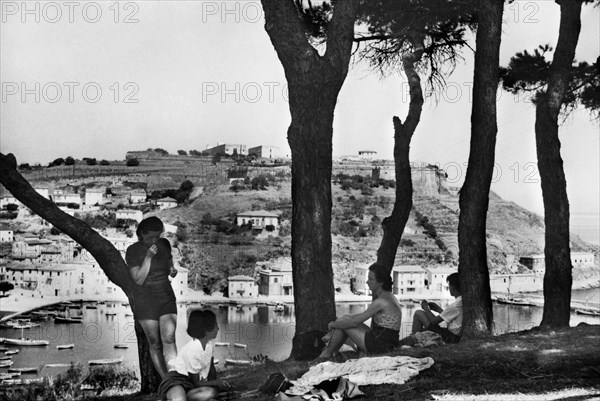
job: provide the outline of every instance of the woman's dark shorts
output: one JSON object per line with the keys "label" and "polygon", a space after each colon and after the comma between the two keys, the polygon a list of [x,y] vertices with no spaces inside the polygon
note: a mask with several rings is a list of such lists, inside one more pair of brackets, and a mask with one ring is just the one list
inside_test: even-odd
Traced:
{"label": "woman's dark shorts", "polygon": [[157,287],[137,287],[134,293],[133,308],[134,317],[138,320],[153,320],[158,321],[161,316],[168,314],[177,314],[177,310],[176,299],[170,283],[166,283],[168,284]]}
{"label": "woman's dark shorts", "polygon": [[399,345],[399,331],[381,327],[379,326],[374,326],[371,330],[365,333],[365,345],[369,353],[379,354],[391,351]]}

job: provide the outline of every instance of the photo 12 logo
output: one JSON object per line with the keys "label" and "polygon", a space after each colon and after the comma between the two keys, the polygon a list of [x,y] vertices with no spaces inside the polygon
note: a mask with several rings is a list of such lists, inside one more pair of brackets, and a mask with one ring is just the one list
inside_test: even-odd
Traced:
{"label": "photo 12 logo", "polygon": [[138,23],[139,4],[135,2],[107,1],[96,2],[92,1],[87,2],[71,1],[56,2],[52,1],[3,1],[0,3],[1,23],[17,22],[24,23],[77,23],[81,22],[94,24],[104,20],[109,20],[115,23]]}
{"label": "photo 12 logo", "polygon": [[2,103],[8,103],[9,101],[25,103],[54,103],[63,102],[74,103],[78,102],[93,103],[98,103],[103,97],[109,98],[115,103],[139,103],[139,99],[136,97],[140,89],[138,84],[134,82],[127,82],[123,84],[118,82],[114,82],[109,85],[104,87],[100,84],[96,82],[49,82],[45,83],[37,82],[5,82],[3,81],[1,85],[1,95]]}
{"label": "photo 12 logo", "polygon": [[246,23],[261,23],[264,19],[262,6],[259,1],[202,1],[202,23],[213,21],[224,23],[232,22],[237,23],[245,22]]}
{"label": "photo 12 logo", "polygon": [[238,82],[202,82],[202,103],[215,102],[226,103],[230,102],[239,103],[254,103],[263,102],[274,103],[281,99],[288,103],[288,90],[287,83],[283,84],[278,82],[265,82],[261,83],[255,82],[248,82],[244,83]]}

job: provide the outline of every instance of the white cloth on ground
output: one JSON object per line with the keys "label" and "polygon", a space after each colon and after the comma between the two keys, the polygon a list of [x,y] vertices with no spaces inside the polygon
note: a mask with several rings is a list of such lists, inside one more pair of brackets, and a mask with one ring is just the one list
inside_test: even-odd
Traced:
{"label": "white cloth on ground", "polygon": [[345,377],[350,381],[358,385],[397,384],[403,384],[408,380],[418,375],[419,372],[432,366],[434,362],[432,358],[428,357],[424,358],[415,358],[407,356],[383,356],[379,357],[367,357],[358,359],[354,359],[341,363],[336,363],[328,361],[319,364],[312,367],[300,378],[292,382],[294,386],[286,391],[287,394],[303,394],[315,385],[325,380],[329,380],[339,377]]}

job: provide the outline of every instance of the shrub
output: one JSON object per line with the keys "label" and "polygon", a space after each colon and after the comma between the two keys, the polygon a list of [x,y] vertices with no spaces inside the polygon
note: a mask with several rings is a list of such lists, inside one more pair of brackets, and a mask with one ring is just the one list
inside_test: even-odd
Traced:
{"label": "shrub", "polygon": [[130,158],[132,159],[128,159],[126,163],[126,166],[130,167],[134,166],[133,167],[139,166],[140,164],[139,160],[136,158]]}
{"label": "shrub", "polygon": [[17,204],[13,204],[11,203],[6,205],[6,210],[10,212],[12,212],[17,211],[19,207],[18,206]]}
{"label": "shrub", "polygon": [[104,166],[110,165],[110,162],[104,159],[102,160],[101,160],[99,164],[103,166]]}

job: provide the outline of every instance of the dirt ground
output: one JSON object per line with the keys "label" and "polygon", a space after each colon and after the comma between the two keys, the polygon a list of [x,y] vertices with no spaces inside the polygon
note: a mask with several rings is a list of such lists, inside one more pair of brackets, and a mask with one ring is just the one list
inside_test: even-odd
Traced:
{"label": "dirt ground", "polygon": [[[394,354],[418,357],[430,357],[434,359],[434,365],[403,385],[360,386],[365,396],[359,399],[379,401],[388,400],[419,401],[424,400],[516,400],[520,401],[559,400],[577,401],[584,400],[600,400],[600,326],[582,324],[576,327],[545,331],[537,329],[426,349],[403,349]],[[286,361],[242,368],[226,373],[229,375],[244,374],[236,382],[238,392],[228,394],[224,399],[274,400],[273,395],[260,394],[250,397],[244,393],[260,386],[271,373],[280,372],[290,379],[298,378],[310,368],[309,362]],[[100,398],[105,401],[156,401],[157,395],[139,395],[137,396]]]}

